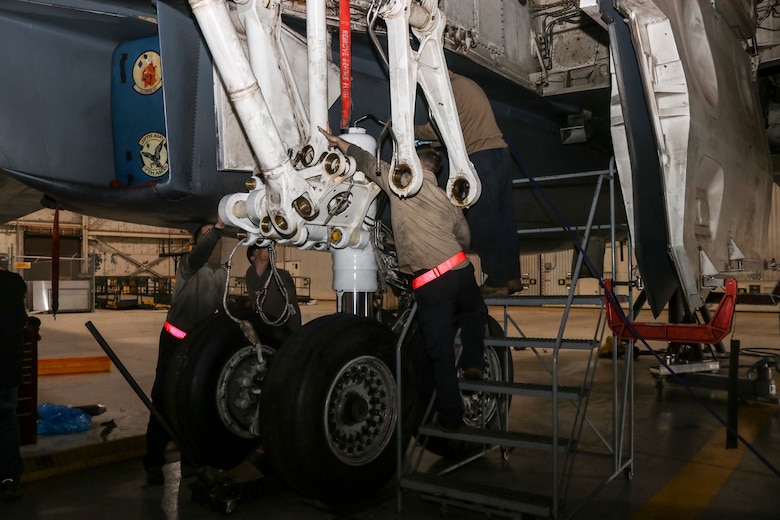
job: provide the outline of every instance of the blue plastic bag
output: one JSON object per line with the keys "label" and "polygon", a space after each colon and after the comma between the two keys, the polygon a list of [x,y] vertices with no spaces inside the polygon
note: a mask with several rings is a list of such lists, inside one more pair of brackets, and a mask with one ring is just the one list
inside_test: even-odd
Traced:
{"label": "blue plastic bag", "polygon": [[37,433],[41,435],[56,434],[66,434],[82,432],[88,430],[91,425],[92,417],[80,409],[74,408],[64,405],[45,402],[37,406],[38,419],[37,424]]}

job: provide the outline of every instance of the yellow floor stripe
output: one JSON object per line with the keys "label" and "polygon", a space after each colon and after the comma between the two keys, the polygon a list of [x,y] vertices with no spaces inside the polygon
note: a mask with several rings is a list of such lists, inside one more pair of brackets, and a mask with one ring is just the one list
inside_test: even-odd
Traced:
{"label": "yellow floor stripe", "polygon": [[[694,520],[703,514],[744,456],[749,450],[740,441],[737,449],[725,449],[726,431],[724,427],[719,429],[695,455],[682,467],[680,471],[633,516],[632,520],[679,519]],[[764,428],[772,415],[777,411],[777,406],[755,404],[740,409],[739,416],[738,433],[748,442],[752,444]]]}

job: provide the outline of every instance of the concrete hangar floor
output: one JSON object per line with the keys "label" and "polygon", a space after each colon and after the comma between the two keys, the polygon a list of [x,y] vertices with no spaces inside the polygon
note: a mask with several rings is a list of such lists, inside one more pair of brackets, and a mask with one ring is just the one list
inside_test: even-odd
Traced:
{"label": "concrete hangar floor", "polygon": [[[639,519],[763,519],[777,517],[780,457],[780,407],[770,402],[742,401],[739,408],[739,432],[751,447],[740,443],[738,449],[725,450],[726,430],[713,414],[726,418],[727,392],[693,387],[696,398],[678,383],[659,386],[649,370],[659,364],[652,355],[640,355],[634,363],[634,419],[632,479],[622,475],[606,480],[614,472],[610,461],[577,456],[559,518]],[[166,486],[148,487],[140,461],[148,412],[116,368],[106,372],[42,376],[38,379],[38,401],[75,405],[102,403],[108,410],[95,418],[89,431],[70,435],[38,436],[36,444],[23,447],[25,462],[24,495],[19,501],[0,504],[1,519],[170,519],[193,520],[222,517],[224,512],[208,501],[198,500],[191,488],[197,477],[181,478],[175,451],[166,467]],[[39,359],[104,355],[84,325],[92,321],[143,389],[148,393],[153,381],[159,331],[166,315],[164,310],[98,310],[93,313],[42,315]],[[468,519],[487,518],[484,512],[443,505],[405,490],[400,514],[393,481],[381,493],[345,510],[334,510],[299,496],[267,478],[264,491],[240,500],[231,515],[235,519],[420,519],[433,518]],[[505,460],[495,449],[460,469],[481,482],[517,480],[518,489],[550,477],[549,456],[526,456],[524,451],[509,453]],[[769,312],[745,312],[738,309],[731,337],[740,340],[742,349],[761,348],[776,356],[780,347],[777,308]],[[588,413],[589,421],[598,427],[613,420],[612,359],[598,359]],[[509,314],[530,338],[557,333],[561,311],[545,308],[519,309]],[[544,350],[537,357],[528,349],[512,351],[515,380],[533,379],[541,358],[550,354]],[[543,414],[530,399],[513,399],[509,421],[536,418]],[[568,326],[591,335],[595,309],[573,309]],[[303,322],[335,311],[334,302],[320,301],[315,305],[302,306]],[[438,457],[426,453],[422,465],[434,468],[442,462]],[[503,324],[503,307],[491,307],[491,315]],[[742,354],[743,373],[757,359]],[[664,349],[665,345],[650,342],[652,349]],[[101,426],[113,420],[116,428]]]}

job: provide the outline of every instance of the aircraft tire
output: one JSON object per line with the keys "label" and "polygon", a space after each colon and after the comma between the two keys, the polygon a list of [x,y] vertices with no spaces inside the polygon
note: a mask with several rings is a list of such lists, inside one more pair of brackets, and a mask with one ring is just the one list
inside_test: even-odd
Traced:
{"label": "aircraft tire", "polygon": [[[297,493],[332,504],[354,502],[377,492],[396,471],[397,407],[395,345],[398,338],[389,328],[371,319],[341,313],[318,318],[308,323],[289,338],[269,368],[260,404],[261,415],[260,432],[267,466]],[[412,383],[411,367],[404,365],[402,369],[403,409],[404,418],[403,445],[412,437],[406,418],[413,418],[416,397]]]}
{"label": "aircraft tire", "polygon": [[[491,394],[484,396],[480,393],[462,393],[465,411],[464,422],[467,426],[482,427],[484,414],[484,422],[486,429],[497,429],[500,425],[499,396]],[[405,346],[409,355],[413,357],[413,365],[416,371],[415,379],[417,388],[419,416],[420,421],[428,406],[434,387],[429,370],[424,368],[430,362],[420,357],[425,355],[425,348],[421,334],[416,326],[410,332],[412,336]],[[463,460],[482,449],[482,445],[461,441],[429,436],[419,436],[418,442],[424,443],[427,450],[437,455],[454,460]],[[492,381],[503,380],[503,374],[505,369],[504,348],[497,349],[491,346],[485,346],[485,357],[487,369],[486,374],[487,379]],[[503,328],[492,316],[488,316],[488,335],[495,337],[503,336]],[[513,364],[510,356],[508,366],[508,382],[513,380]],[[484,401],[486,410],[483,414],[481,405]],[[417,431],[418,421],[415,425],[415,432]],[[510,394],[507,398],[512,399]]]}
{"label": "aircraft tire", "polygon": [[[238,465],[259,447],[259,436],[250,434],[249,427],[257,406],[258,394],[252,392],[261,384],[265,372],[264,367],[257,367],[256,351],[244,336],[238,325],[225,314],[219,313],[208,318],[192,331],[173,354],[166,378],[165,396],[166,416],[176,437],[176,442],[185,456],[191,459],[190,463],[196,466],[208,465],[220,469],[229,469]],[[252,388],[237,388],[236,378],[248,372]],[[235,408],[235,402],[242,391],[248,398],[243,411]],[[273,348],[263,348],[266,361],[273,355]],[[232,415],[233,420],[223,417]],[[240,435],[241,427],[246,431]]]}

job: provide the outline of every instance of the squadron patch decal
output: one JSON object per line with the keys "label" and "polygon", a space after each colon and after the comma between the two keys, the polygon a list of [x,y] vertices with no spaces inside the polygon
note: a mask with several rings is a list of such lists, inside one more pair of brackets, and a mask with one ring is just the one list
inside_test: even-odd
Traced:
{"label": "squadron patch decal", "polygon": [[169,167],[168,162],[168,155],[165,136],[157,132],[150,132],[143,136],[139,142],[141,158],[143,163],[142,170],[146,175],[156,178],[165,175],[168,171]]}
{"label": "squadron patch decal", "polygon": [[160,55],[154,51],[150,50],[144,52],[137,58],[133,67],[133,89],[138,92],[144,95],[150,95],[156,92],[162,85],[162,73]]}

